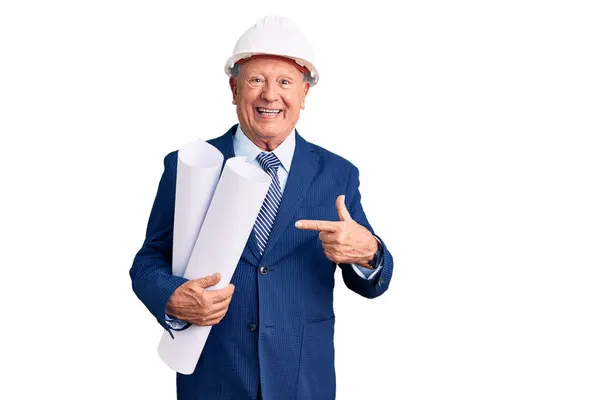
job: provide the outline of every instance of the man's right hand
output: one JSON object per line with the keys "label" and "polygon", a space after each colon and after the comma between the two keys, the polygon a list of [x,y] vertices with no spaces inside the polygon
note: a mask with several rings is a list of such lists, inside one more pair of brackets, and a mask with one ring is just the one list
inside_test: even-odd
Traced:
{"label": "man's right hand", "polygon": [[234,285],[230,284],[222,289],[206,290],[208,288],[217,284],[220,280],[220,273],[198,279],[188,281],[175,290],[167,305],[167,314],[181,320],[189,322],[196,325],[211,326],[219,323],[226,313],[234,291]]}

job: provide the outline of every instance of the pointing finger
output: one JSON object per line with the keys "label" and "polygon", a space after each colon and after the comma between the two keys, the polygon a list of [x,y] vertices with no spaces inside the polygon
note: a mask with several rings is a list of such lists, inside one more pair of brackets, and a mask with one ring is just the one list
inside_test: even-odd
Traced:
{"label": "pointing finger", "polygon": [[300,220],[296,222],[295,226],[300,229],[307,230],[312,230],[334,232],[337,230],[339,223],[330,221],[312,220]]}

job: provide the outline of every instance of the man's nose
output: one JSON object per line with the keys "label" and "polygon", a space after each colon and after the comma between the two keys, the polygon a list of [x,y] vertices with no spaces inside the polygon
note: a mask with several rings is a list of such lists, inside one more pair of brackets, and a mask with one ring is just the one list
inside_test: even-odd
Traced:
{"label": "man's nose", "polygon": [[267,100],[265,101],[271,102],[276,101],[279,97],[279,95],[277,89],[278,89],[276,83],[268,82],[267,81],[263,87],[263,89],[261,95],[262,99]]}

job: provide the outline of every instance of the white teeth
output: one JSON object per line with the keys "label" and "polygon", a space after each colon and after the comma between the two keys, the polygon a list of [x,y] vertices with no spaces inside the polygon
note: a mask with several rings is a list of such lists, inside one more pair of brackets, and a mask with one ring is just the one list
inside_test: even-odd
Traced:
{"label": "white teeth", "polygon": [[281,111],[279,110],[275,110],[260,108],[258,108],[258,110],[260,113],[277,114]]}

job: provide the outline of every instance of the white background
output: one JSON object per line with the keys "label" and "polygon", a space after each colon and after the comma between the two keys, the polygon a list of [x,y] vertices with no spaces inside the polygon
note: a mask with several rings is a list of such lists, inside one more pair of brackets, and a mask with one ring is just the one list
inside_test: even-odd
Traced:
{"label": "white background", "polygon": [[0,7],[1,260],[0,297],[2,304],[0,399],[175,399],[175,376],[158,358],[156,350],[162,329],[133,293],[128,271],[142,240],[166,154],[193,139],[221,136],[236,120],[223,66],[237,39],[260,16],[279,13],[295,19],[315,45],[322,81],[310,91],[298,128],[302,136],[349,159],[360,168],[363,204],[371,223],[393,253],[396,267],[389,291],[377,300],[365,300],[345,288],[339,274],[335,293],[338,399],[600,399],[600,146],[600,33],[598,12],[592,1],[442,1],[335,3],[320,1],[222,1],[111,1],[3,1]]}

